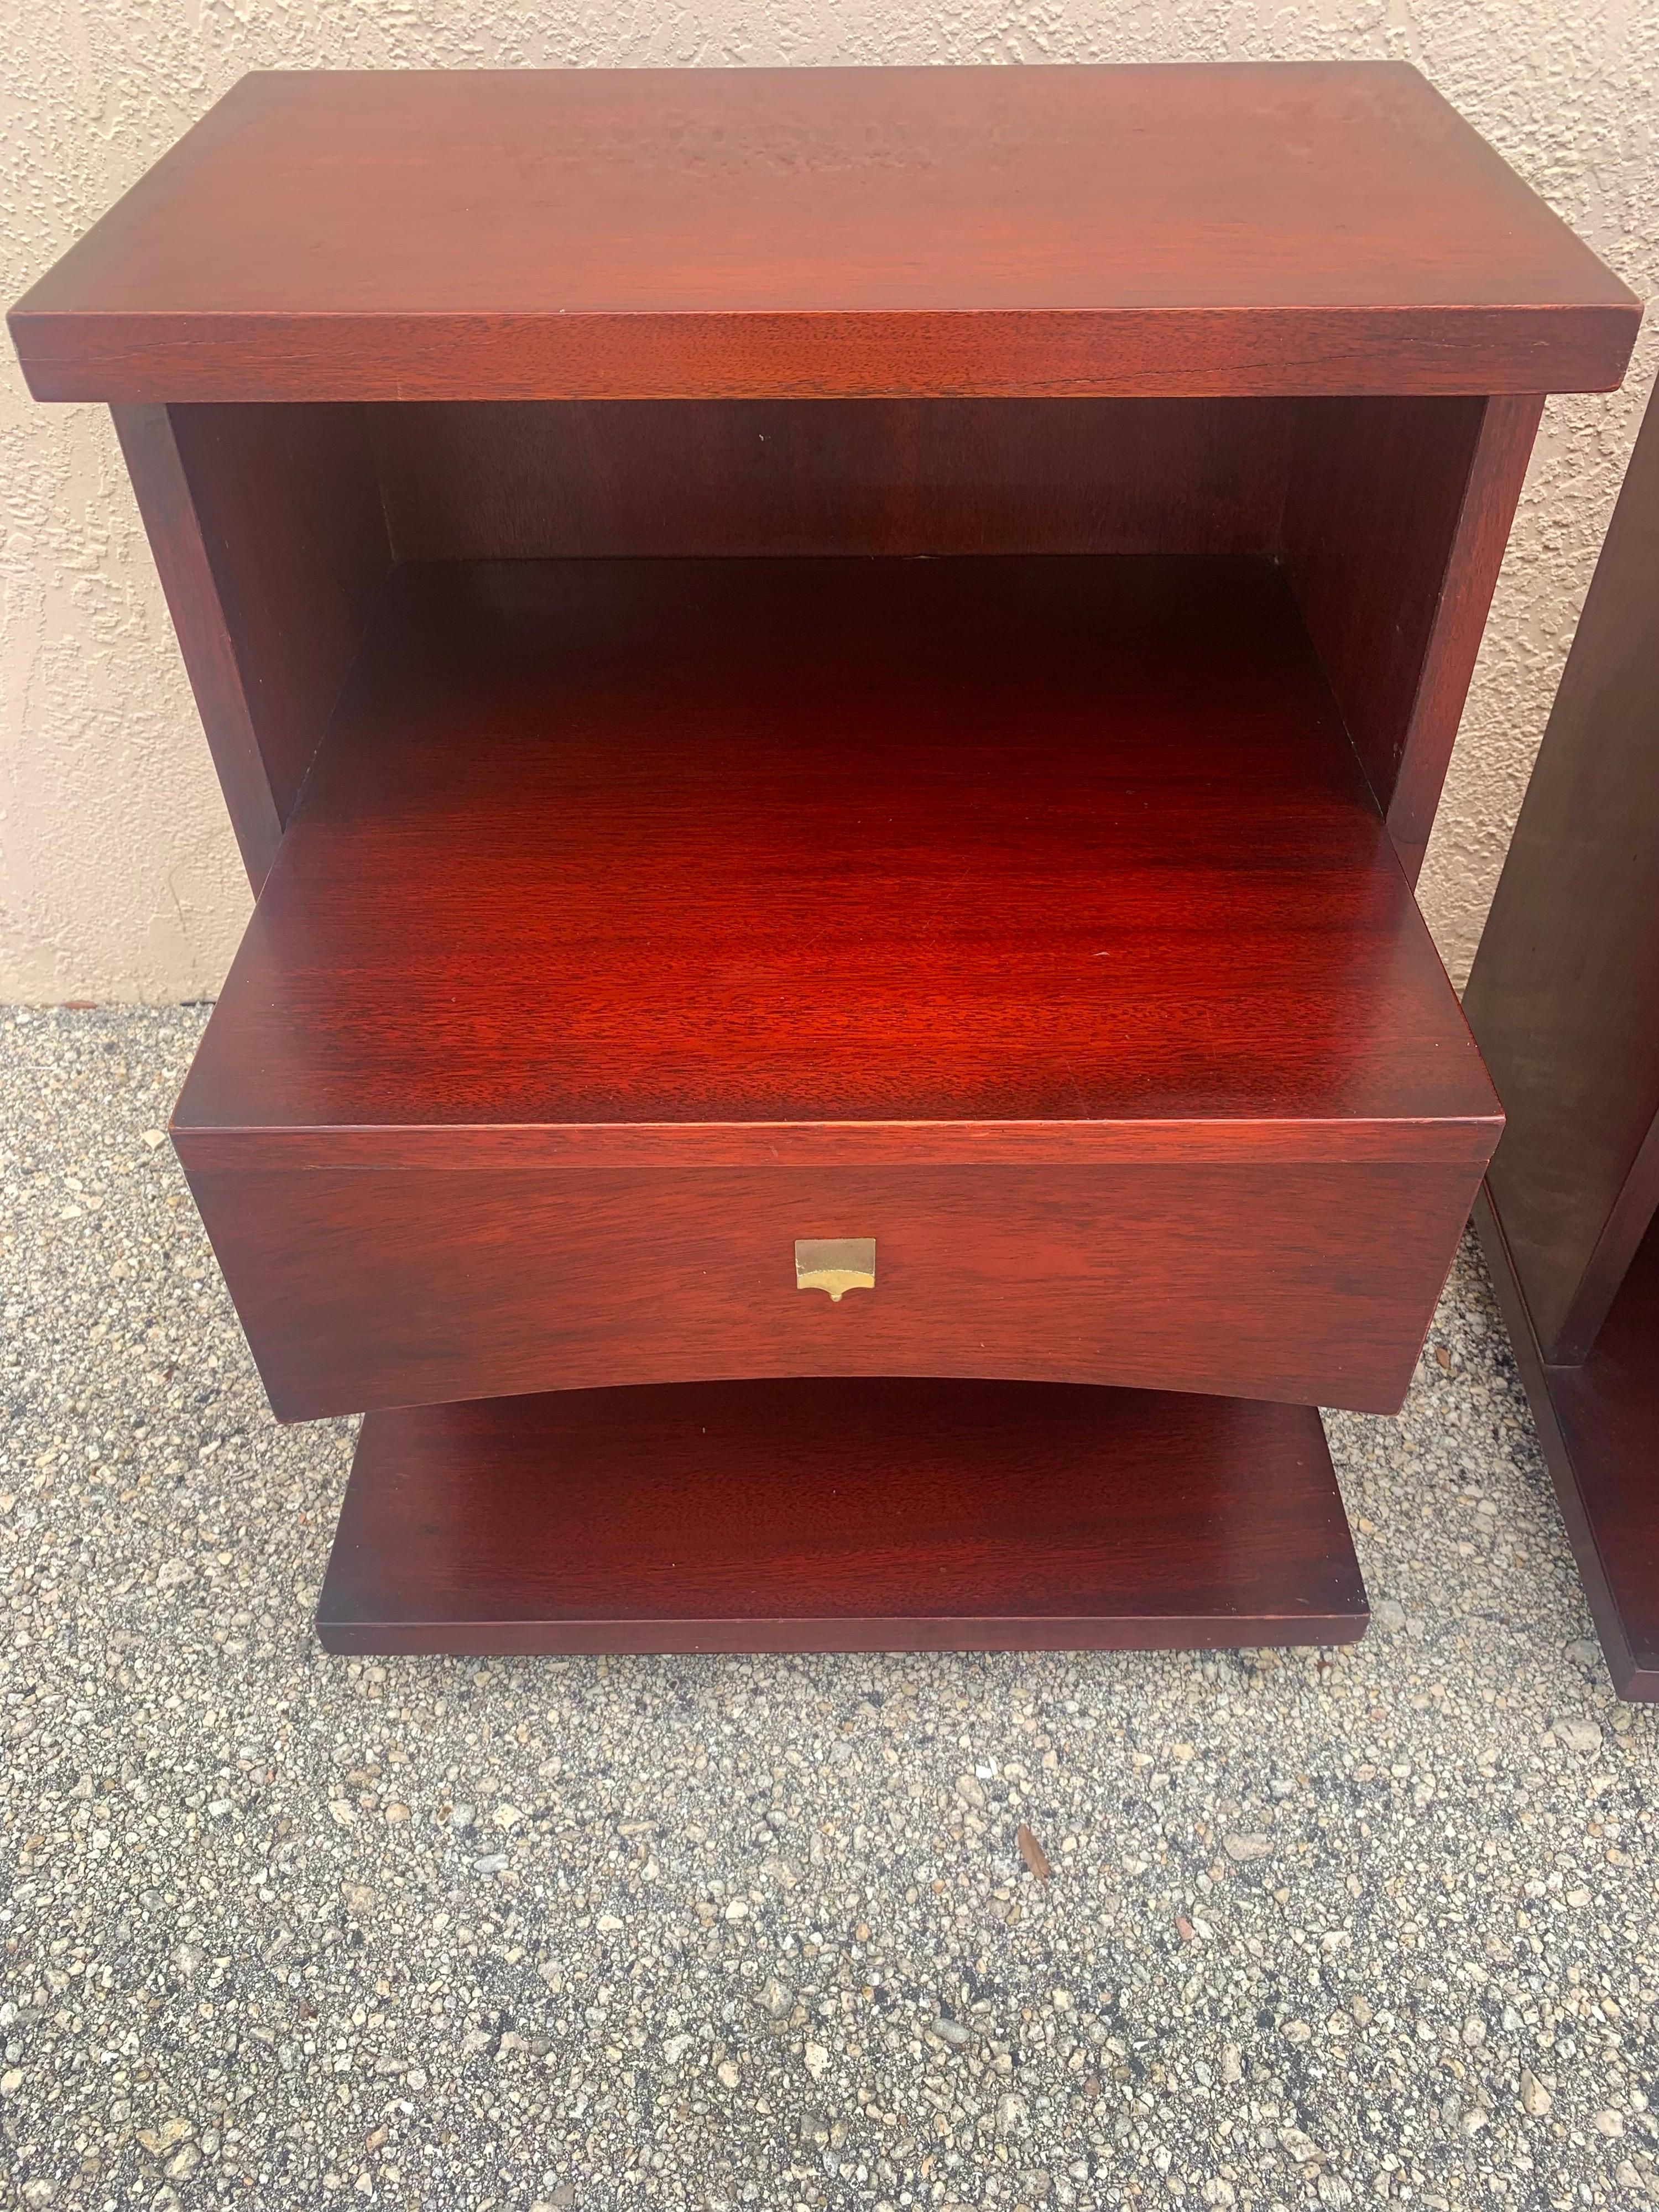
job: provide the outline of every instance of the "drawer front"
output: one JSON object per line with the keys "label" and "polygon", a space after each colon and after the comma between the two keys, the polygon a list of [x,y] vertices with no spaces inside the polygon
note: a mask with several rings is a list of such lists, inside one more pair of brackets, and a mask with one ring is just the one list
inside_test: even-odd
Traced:
{"label": "drawer front", "polygon": [[[1125,1164],[1105,1166],[794,1170],[222,1170],[189,1178],[276,1411],[284,1419],[556,1389],[786,1375],[886,1374],[1028,1378],[1207,1392],[1389,1412],[1401,1401],[1474,1192],[1477,1170],[1396,1164]],[[796,1243],[873,1240],[873,1281],[799,1286]],[[865,1272],[818,1263],[805,1276]]]}

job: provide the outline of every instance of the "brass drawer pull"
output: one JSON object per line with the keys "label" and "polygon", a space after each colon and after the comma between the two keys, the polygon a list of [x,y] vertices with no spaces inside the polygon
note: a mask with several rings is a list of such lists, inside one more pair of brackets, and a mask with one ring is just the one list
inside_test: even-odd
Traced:
{"label": "brass drawer pull", "polygon": [[876,1243],[873,1237],[834,1239],[797,1239],[794,1245],[797,1290],[820,1290],[827,1292],[832,1302],[838,1303],[848,1290],[875,1287]]}

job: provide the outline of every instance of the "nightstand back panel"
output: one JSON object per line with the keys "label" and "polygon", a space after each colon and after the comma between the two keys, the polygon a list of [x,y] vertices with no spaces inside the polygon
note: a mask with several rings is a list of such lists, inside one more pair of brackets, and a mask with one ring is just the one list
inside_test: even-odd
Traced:
{"label": "nightstand back panel", "polygon": [[535,558],[556,556],[1143,553],[1273,554],[1277,549],[1297,415],[1295,400],[872,400],[411,404],[367,409],[394,548],[399,560]]}

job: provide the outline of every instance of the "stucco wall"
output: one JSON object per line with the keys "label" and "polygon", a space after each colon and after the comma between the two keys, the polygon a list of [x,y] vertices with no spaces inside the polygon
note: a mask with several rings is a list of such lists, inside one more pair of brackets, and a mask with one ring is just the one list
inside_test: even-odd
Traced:
{"label": "stucco wall", "polygon": [[[1036,0],[1023,8],[981,0],[803,0],[794,6],[647,0],[506,7],[465,0],[15,0],[0,103],[0,292],[13,298],[239,76],[252,67],[801,64],[1391,57],[1414,61],[1644,298],[1659,279],[1659,0],[1564,8],[1560,0]],[[7,349],[0,418],[5,521],[0,606],[0,997],[36,1000],[192,998],[215,992],[246,915],[247,896],[153,570],[102,410],[31,405]],[[1645,337],[1623,395],[1551,404],[1471,697],[1423,885],[1424,902],[1455,979],[1466,972],[1659,349],[1658,331]]]}

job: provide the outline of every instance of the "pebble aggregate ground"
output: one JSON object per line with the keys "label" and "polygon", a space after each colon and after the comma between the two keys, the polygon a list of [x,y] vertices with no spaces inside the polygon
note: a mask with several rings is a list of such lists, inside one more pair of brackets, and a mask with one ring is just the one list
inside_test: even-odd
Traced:
{"label": "pebble aggregate ground", "polygon": [[[271,1419],[161,1128],[202,1015],[172,1008],[0,1014],[0,1280],[6,1422],[0,1444],[0,1680],[6,1741],[0,1797],[0,2203],[173,2212],[227,2201],[271,2211],[362,2203],[446,2212],[574,2208],[1222,2206],[1648,2206],[1656,2192],[1656,1717],[1612,1698],[1479,1255],[1465,1247],[1401,1417],[1328,1421],[1376,1616],[1364,1644],[1340,1652],[350,1662],[322,1655],[309,1625],[353,1440],[347,1422],[282,1430]],[[1016,1847],[1024,1822],[1053,1865],[1040,1881]]]}

